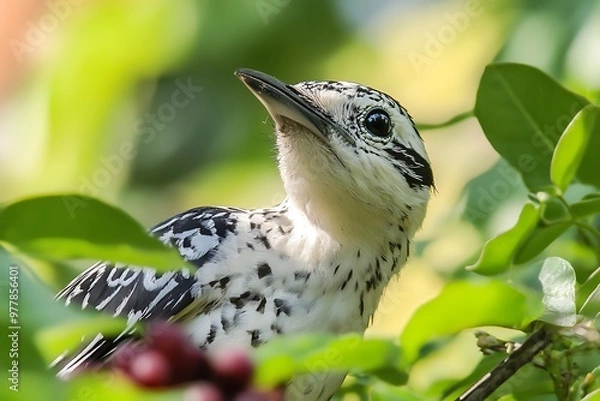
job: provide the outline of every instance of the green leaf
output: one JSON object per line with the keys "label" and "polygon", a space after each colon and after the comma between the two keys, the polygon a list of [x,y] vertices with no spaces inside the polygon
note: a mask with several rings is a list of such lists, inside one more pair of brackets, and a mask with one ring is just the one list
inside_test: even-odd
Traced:
{"label": "green leaf", "polygon": [[579,182],[595,186],[596,188],[600,188],[600,174],[598,173],[600,170],[600,159],[598,156],[598,149],[600,149],[600,107],[594,106],[590,114],[585,120],[584,122],[586,130],[589,132],[589,136],[585,150],[577,171],[576,177]]}
{"label": "green leaf", "polygon": [[258,348],[256,352],[256,358],[258,369],[255,376],[255,380],[258,385],[267,387],[280,384],[299,374],[318,373],[329,371],[336,371],[345,372],[349,370],[361,372],[366,372],[376,375],[381,374],[381,379],[388,380],[393,376],[396,383],[401,384],[406,382],[407,376],[400,368],[400,348],[389,340],[365,339],[355,333],[340,337],[325,335],[306,335],[276,338]]}
{"label": "green leaf", "polygon": [[444,390],[441,398],[445,399],[453,395],[455,399],[457,397],[489,372],[495,367],[504,359],[506,358],[506,355],[501,353],[492,353],[494,354],[484,356],[473,370],[468,375],[457,382],[454,383]]}
{"label": "green leaf", "polygon": [[449,283],[436,298],[428,302],[419,308],[408,323],[401,337],[401,345],[406,359],[410,364],[416,360],[421,350],[429,341],[448,335],[456,333],[464,329],[482,326],[491,325],[513,328],[522,328],[539,316],[543,310],[542,305],[539,300],[499,280],[488,280],[481,282],[459,281]]}
{"label": "green leaf", "polygon": [[600,389],[597,389],[593,391],[585,396],[581,401],[596,401],[600,400]]}
{"label": "green leaf", "polygon": [[406,387],[394,387],[387,385],[379,384],[375,384],[371,389],[370,396],[371,394],[370,401],[423,401],[427,399],[419,394],[419,393],[410,389]]}
{"label": "green leaf", "polygon": [[520,172],[526,184],[531,191],[536,192],[553,185],[549,173],[553,151],[560,136],[574,116],[589,103],[586,99],[567,90],[543,72],[533,67],[518,64],[504,63],[488,65],[485,70],[481,79],[476,99],[475,114],[481,125],[487,138],[498,153]]}
{"label": "green leaf", "polygon": [[48,363],[52,362],[55,358],[65,352],[72,352],[84,343],[93,339],[98,333],[102,333],[106,335],[117,335],[124,331],[127,327],[127,320],[115,318],[111,316],[95,316],[93,317],[80,319],[42,330],[36,336],[36,343],[42,355]]}
{"label": "green leaf", "polygon": [[546,193],[537,193],[537,200],[542,202],[542,218],[543,222],[550,224],[564,222],[571,219],[570,211],[568,206],[563,200],[559,198]]}
{"label": "green leaf", "polygon": [[584,283],[579,286],[576,292],[577,298],[577,305],[582,307],[589,297],[600,285],[600,266],[595,271],[590,274]]}
{"label": "green leaf", "polygon": [[558,401],[554,392],[554,388],[552,380],[546,370],[543,370],[530,363],[524,365],[519,369],[487,399],[496,400],[496,399],[506,401],[510,400],[517,401]]}
{"label": "green leaf", "polygon": [[[600,175],[596,173],[600,168],[600,160],[597,156],[597,151],[598,147],[594,148],[589,146],[591,142],[597,142],[600,137],[600,108],[593,105],[588,105],[578,112],[566,129],[560,138],[554,151],[551,163],[551,178],[555,185],[559,187],[563,192],[578,174],[582,182],[598,186],[600,183]],[[589,174],[586,170],[590,169],[595,173]],[[586,154],[585,162],[581,165],[584,158]]]}
{"label": "green leaf", "polygon": [[504,160],[500,159],[494,166],[482,174],[469,181],[462,192],[466,202],[464,209],[463,216],[467,221],[473,224],[480,229],[487,227],[489,223],[504,200],[520,197],[525,198],[528,192],[523,183],[518,172]]}
{"label": "green leaf", "polygon": [[373,370],[368,373],[372,375],[382,381],[391,385],[400,386],[406,384],[407,380],[407,373],[395,366],[393,367],[385,367],[378,369]]}
{"label": "green leaf", "polygon": [[600,284],[592,292],[585,301],[582,306],[579,313],[585,316],[590,318],[594,318],[600,314]]}
{"label": "green leaf", "polygon": [[[12,381],[6,380],[6,384],[0,388],[0,399],[10,401],[39,400],[44,400],[50,398],[54,400],[72,400],[67,395],[67,388],[68,384],[58,380],[54,377],[46,367],[44,372],[38,372],[30,369],[30,361],[28,360],[24,363],[20,363],[19,380],[18,392],[11,390]],[[2,365],[3,369],[7,368],[11,365]],[[103,401],[95,398],[94,401]],[[7,374],[7,378],[11,377]],[[23,356],[19,355],[20,359]]]}
{"label": "green leaf", "polygon": [[559,326],[570,327],[576,323],[576,292],[575,290],[576,278],[575,272],[570,263],[563,259],[556,257],[552,257],[545,260],[539,275],[539,279],[542,285],[544,312],[540,320]]}
{"label": "green leaf", "polygon": [[517,264],[525,263],[541,253],[545,249],[557,238],[573,225],[569,222],[563,222],[540,227],[536,227],[525,239],[519,246],[513,261]]}
{"label": "green leaf", "polygon": [[595,198],[585,199],[579,202],[570,205],[570,210],[574,217],[583,217],[596,214],[600,214],[600,196]]}
{"label": "green leaf", "polygon": [[[594,392],[596,392],[596,397],[598,397],[593,399],[596,400],[600,399],[600,366],[596,366],[591,372],[590,371],[581,384],[588,396]],[[583,398],[582,401],[587,399],[590,400],[593,398]]]}
{"label": "green leaf", "polygon": [[167,247],[155,238],[150,237],[142,227],[130,216],[118,209],[93,198],[79,195],[57,195],[27,199],[10,204],[0,211],[0,241],[22,253],[32,257],[46,260],[83,259],[95,259],[163,269],[171,269],[183,267],[186,263],[175,249]]}
{"label": "green leaf", "polygon": [[64,399],[73,400],[106,401],[112,400],[143,401],[178,401],[186,399],[184,395],[186,389],[179,386],[159,389],[153,388],[144,388],[134,383],[124,375],[120,375],[108,372],[99,372],[99,373],[80,375],[69,381],[68,391],[69,395]]}
{"label": "green leaf", "polygon": [[509,230],[486,242],[478,260],[475,264],[467,267],[469,269],[480,274],[487,275],[492,275],[501,273],[507,270],[510,266],[513,260],[514,255],[519,246],[535,228],[539,220],[541,213],[541,209],[532,203],[526,203],[523,208],[516,224]]}

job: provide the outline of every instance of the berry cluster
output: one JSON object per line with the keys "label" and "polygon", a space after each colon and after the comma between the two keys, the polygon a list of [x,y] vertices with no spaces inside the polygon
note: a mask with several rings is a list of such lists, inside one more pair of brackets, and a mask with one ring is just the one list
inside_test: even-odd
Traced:
{"label": "berry cluster", "polygon": [[192,344],[184,332],[177,326],[165,323],[152,323],[148,328],[144,342],[122,344],[116,351],[111,361],[113,367],[122,372],[138,385],[149,388],[161,388],[180,385],[187,383],[191,385],[186,392],[186,401],[283,401],[282,391],[260,392],[250,388],[254,369],[253,363],[246,352],[238,349],[223,350],[213,355],[201,350]]}

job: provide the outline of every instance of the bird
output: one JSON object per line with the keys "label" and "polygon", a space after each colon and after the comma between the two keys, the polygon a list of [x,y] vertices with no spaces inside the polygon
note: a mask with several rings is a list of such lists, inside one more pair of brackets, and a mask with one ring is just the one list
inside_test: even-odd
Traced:
{"label": "bird", "polygon": [[[208,350],[231,346],[256,347],[280,335],[306,333],[365,333],[386,285],[406,262],[414,235],[424,220],[428,202],[435,188],[432,170],[422,137],[407,110],[391,96],[365,85],[342,81],[305,81],[292,85],[253,69],[238,69],[235,74],[264,106],[274,124],[278,168],[286,194],[285,199],[277,206],[252,210],[232,207],[197,207],[168,218],[149,230],[149,234],[177,250],[192,267],[160,273],[148,267],[99,262],[84,271],[56,295],[63,302],[125,318],[130,326],[159,319],[180,322],[192,342],[199,347]],[[60,359],[58,377],[66,377],[91,363],[108,360],[120,341],[132,334],[133,329],[111,339],[99,333],[76,353]],[[334,372],[293,378],[285,389],[285,400],[328,400],[340,387],[346,374]]]}

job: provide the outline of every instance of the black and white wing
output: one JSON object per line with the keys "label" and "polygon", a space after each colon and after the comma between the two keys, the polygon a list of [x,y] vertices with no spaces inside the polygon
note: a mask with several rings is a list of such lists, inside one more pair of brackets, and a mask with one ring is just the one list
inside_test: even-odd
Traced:
{"label": "black and white wing", "polygon": [[[186,269],[157,274],[154,269],[99,262],[82,273],[57,294],[57,298],[65,300],[66,304],[80,305],[84,309],[90,307],[102,312],[128,319],[129,328],[115,338],[106,338],[100,333],[75,354],[58,358],[53,364],[60,367],[59,376],[67,377],[75,371],[86,366],[103,361],[111,354],[119,343],[135,334],[133,326],[137,322],[145,320],[169,320],[175,318],[179,319],[188,314],[198,315],[209,309],[219,302],[226,283],[200,283],[195,273]],[[235,235],[240,210],[220,208],[197,208],[177,215],[152,228],[149,232],[165,243],[176,248],[186,260],[199,269],[219,253],[220,244],[231,235]]]}

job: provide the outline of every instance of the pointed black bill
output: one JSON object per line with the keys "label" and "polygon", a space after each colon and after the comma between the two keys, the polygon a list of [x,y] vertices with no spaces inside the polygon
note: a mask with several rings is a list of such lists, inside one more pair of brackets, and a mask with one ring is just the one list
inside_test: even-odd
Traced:
{"label": "pointed black bill", "polygon": [[354,144],[352,137],[338,124],[320,110],[307,102],[301,97],[296,89],[275,78],[261,72],[245,68],[243,69],[238,69],[235,73],[261,102],[267,110],[277,125],[283,124],[285,119],[291,120],[305,127],[324,141],[328,143],[331,131],[334,130],[344,137],[349,143]]}

